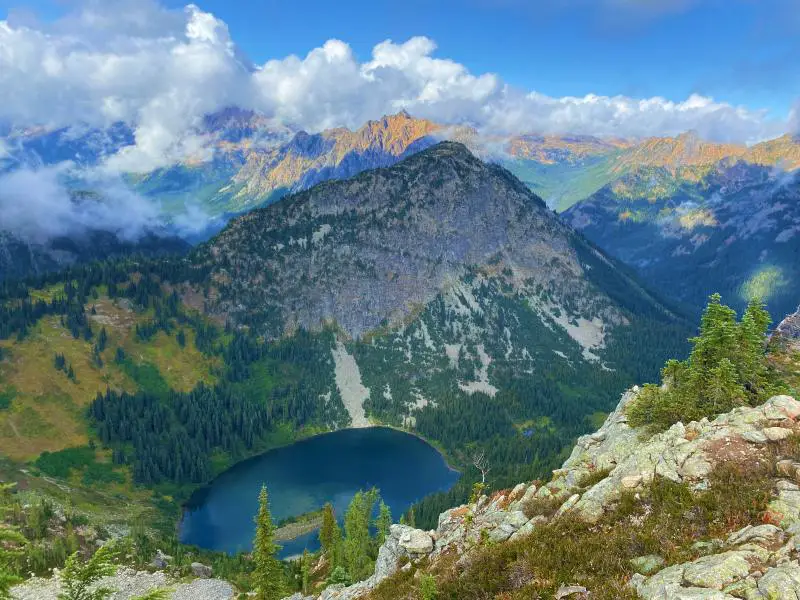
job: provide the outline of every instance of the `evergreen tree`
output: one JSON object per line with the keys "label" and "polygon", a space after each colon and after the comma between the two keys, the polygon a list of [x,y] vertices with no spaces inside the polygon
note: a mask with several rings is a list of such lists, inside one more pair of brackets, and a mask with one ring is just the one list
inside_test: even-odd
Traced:
{"label": "evergreen tree", "polygon": [[59,600],[105,600],[115,591],[109,588],[89,589],[100,579],[114,574],[116,569],[112,563],[115,553],[112,545],[108,544],[99,548],[89,560],[83,563],[77,551],[68,557],[61,573],[61,583],[65,591],[59,594]]}
{"label": "evergreen tree", "polygon": [[408,526],[412,527],[416,527],[416,518],[415,513],[413,505],[409,510],[407,514],[406,522]]}
{"label": "evergreen tree", "polygon": [[326,582],[329,585],[350,585],[351,579],[347,572],[343,566],[339,565],[334,568],[331,574],[328,578]]}
{"label": "evergreen tree", "polygon": [[253,558],[255,565],[253,576],[258,600],[279,600],[283,595],[285,589],[284,580],[284,574],[280,562],[276,557],[279,546],[274,543],[274,533],[275,529],[270,513],[267,488],[264,484],[259,495],[259,509],[255,519],[256,527],[256,534],[253,549]]}
{"label": "evergreen tree", "polygon": [[381,499],[379,506],[379,513],[376,521],[377,535],[377,544],[378,546],[382,545],[386,538],[388,537],[392,520],[391,513],[389,508]]}
{"label": "evergreen tree", "polygon": [[773,374],[766,357],[767,334],[770,318],[761,301],[757,299],[751,300],[741,320],[737,323],[735,311],[721,303],[720,294],[713,294],[701,320],[699,335],[690,340],[693,346],[689,358],[685,361],[669,360],[662,370],[663,387],[651,384],[645,385],[636,400],[628,408],[629,422],[634,426],[645,425],[663,429],[678,421],[688,422],[730,411],[733,407],[745,404],[755,405],[781,389]]}
{"label": "evergreen tree", "polygon": [[340,564],[341,558],[341,548],[342,540],[341,531],[335,516],[334,510],[331,503],[326,503],[323,510],[323,520],[320,529],[319,538],[323,554],[327,557],[330,564],[334,567]]}
{"label": "evergreen tree", "polygon": [[107,331],[103,326],[98,337],[97,344],[97,348],[99,352],[103,352],[106,347],[108,339]]}
{"label": "evergreen tree", "polygon": [[344,544],[344,562],[348,573],[353,580],[361,580],[369,576],[370,562],[370,548],[371,542],[369,532],[369,514],[367,510],[367,498],[365,492],[359,491],[354,496],[345,515],[344,526],[345,533]]}
{"label": "evergreen tree", "polygon": [[738,383],[736,370],[732,362],[724,357],[715,368],[711,369],[710,376],[706,391],[707,397],[710,404],[710,408],[713,413],[719,413],[730,408],[731,403],[738,404],[744,404],[745,392],[743,387]]}

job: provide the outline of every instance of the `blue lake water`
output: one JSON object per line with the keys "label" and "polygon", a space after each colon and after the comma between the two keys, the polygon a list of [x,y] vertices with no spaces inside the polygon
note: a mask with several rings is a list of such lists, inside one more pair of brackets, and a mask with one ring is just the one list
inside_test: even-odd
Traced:
{"label": "blue lake water", "polygon": [[[280,448],[235,465],[192,496],[185,511],[180,530],[180,541],[210,549],[229,552],[250,551],[254,532],[253,519],[257,511],[257,498],[262,484],[266,484],[270,494],[270,506],[274,521],[320,509],[327,501],[333,503],[337,516],[342,516],[354,494],[360,489],[379,488],[383,499],[390,507],[395,521],[414,503],[430,493],[450,489],[460,474],[448,467],[443,457],[436,449],[417,437],[388,428],[376,428],[352,429],[321,435]],[[281,558],[318,548],[317,532],[282,543]]]}

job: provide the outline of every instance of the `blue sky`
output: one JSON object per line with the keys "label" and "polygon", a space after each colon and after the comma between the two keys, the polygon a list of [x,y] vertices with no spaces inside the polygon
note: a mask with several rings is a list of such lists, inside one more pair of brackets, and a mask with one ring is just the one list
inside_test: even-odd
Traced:
{"label": "blue sky", "polygon": [[[221,49],[227,36],[259,67],[276,58],[275,74],[258,83],[264,95],[253,107],[308,129],[337,125],[353,125],[402,105],[414,113],[445,121],[458,119],[502,129],[520,128],[610,134],[618,127],[626,135],[674,134],[684,128],[697,128],[711,138],[754,141],[794,127],[798,118],[789,114],[800,95],[800,0],[352,0],[334,2],[330,0],[197,0],[199,12],[220,24],[226,34],[211,36]],[[186,1],[175,0],[0,0],[0,20],[7,17],[12,26],[69,33],[72,40],[89,39],[68,49],[77,53],[96,46],[99,51],[123,55],[130,49],[118,39],[64,18],[90,8],[122,22],[133,6],[146,6],[144,22],[154,22],[153,30],[180,33]],[[416,58],[378,86],[344,78],[371,62],[374,46],[390,38],[392,62],[410,50],[402,45],[415,36],[424,36],[431,46],[415,50]],[[307,55],[333,38],[345,42],[346,48],[327,46],[345,76],[318,64],[329,59],[306,60]],[[120,100],[117,92],[96,98],[94,89],[75,99],[75,112],[82,113],[91,100],[108,113],[109,97]],[[435,77],[420,71],[433,58],[446,59],[462,70],[451,78],[446,61],[439,60]],[[242,90],[218,98],[219,103],[252,96],[251,82],[238,82]],[[663,97],[677,105],[640,110],[637,101]],[[37,64],[35,57],[16,75],[27,86]],[[402,94],[391,86],[404,77],[415,94]],[[444,98],[432,103],[425,91],[448,88]],[[591,93],[605,97],[603,111],[584,98]],[[214,74],[204,81],[217,96],[220,80]],[[294,107],[306,98],[313,98],[317,107]],[[544,96],[536,101],[522,101],[529,91]],[[57,55],[66,54],[67,38],[58,43]],[[284,60],[292,53],[304,60],[300,65]],[[563,101],[566,95],[584,99],[579,105]],[[352,95],[338,93],[337,78]],[[271,94],[289,85],[292,94]],[[692,94],[706,97],[699,108]],[[627,118],[632,113],[642,113],[637,121]],[[135,102],[148,102],[137,92]]]}
{"label": "blue sky", "polygon": [[[536,8],[556,2],[504,0],[351,0],[336,2],[329,0],[198,0],[197,5],[226,21],[237,44],[257,63],[292,53],[302,55],[333,37],[349,43],[360,58],[368,59],[373,45],[388,38],[399,41],[422,34],[438,42],[438,55],[449,57],[477,72],[497,72],[510,84],[556,96],[596,93],[605,95],[662,96],[677,101],[697,92],[736,104],[763,107],[784,115],[800,93],[800,64],[798,4],[790,0],[736,0],[687,2],[685,9],[650,11],[623,8],[612,2],[573,2],[573,7],[559,10]],[[53,19],[65,11],[70,4],[56,0],[0,0],[0,12],[23,9],[35,12],[45,19]],[[181,9],[187,2],[168,0],[165,5]],[[666,0],[665,4],[678,4],[682,0]]]}
{"label": "blue sky", "polygon": [[[605,95],[660,96],[679,101],[694,92],[735,103],[767,108],[784,115],[800,92],[800,54],[796,40],[800,29],[786,26],[793,17],[792,3],[771,0],[695,2],[685,10],[654,15],[612,6],[593,10],[581,2],[574,9],[548,10],[524,7],[529,3],[504,0],[418,0],[390,1],[350,0],[341,3],[328,0],[302,0],[289,9],[290,2],[270,0],[260,2],[207,0],[199,4],[227,22],[234,38],[256,62],[291,53],[302,54],[333,37],[347,41],[362,59],[368,59],[372,46],[385,39],[402,40],[421,34],[438,42],[438,54],[462,62],[474,72],[497,72],[510,84],[556,96],[596,93]],[[553,3],[532,1],[533,6]]]}
{"label": "blue sky", "polygon": [[[685,2],[684,9],[666,10],[621,8],[622,2],[572,0],[572,7],[558,10],[538,8],[555,2],[504,0],[353,0],[334,2],[327,0],[259,0],[200,0],[196,4],[227,22],[236,43],[257,63],[292,53],[302,55],[333,37],[349,43],[360,59],[368,59],[373,45],[388,38],[399,41],[422,34],[438,42],[438,55],[452,58],[478,73],[496,72],[511,84],[550,95],[621,94],[638,97],[661,96],[677,101],[697,92],[736,104],[767,108],[783,116],[800,93],[800,64],[798,4],[790,0],[738,0]],[[0,12],[23,9],[35,12],[46,20],[62,14],[70,4],[56,0],[0,0]],[[168,0],[165,5],[181,9],[187,2]],[[651,4],[679,4],[681,0],[650,0]]]}

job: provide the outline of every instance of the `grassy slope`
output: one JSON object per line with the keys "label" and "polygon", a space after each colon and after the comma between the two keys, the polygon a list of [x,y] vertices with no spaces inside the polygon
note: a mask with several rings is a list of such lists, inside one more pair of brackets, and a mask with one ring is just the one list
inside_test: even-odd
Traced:
{"label": "grassy slope", "polygon": [[[150,342],[142,343],[135,338],[135,325],[148,319],[147,313],[136,313],[123,302],[113,302],[102,295],[95,304],[97,314],[90,317],[95,337],[104,326],[110,338],[102,355],[103,367],[97,367],[92,360],[93,341],[75,340],[57,317],[49,316],[40,320],[23,341],[5,340],[0,342],[7,355],[0,365],[0,393],[11,398],[10,407],[0,412],[0,454],[17,461],[31,461],[44,451],[55,451],[87,443],[87,424],[83,411],[97,393],[105,391],[107,387],[131,392],[154,385],[188,391],[201,381],[212,383],[214,362],[195,349],[192,331],[186,330],[187,344],[181,349],[175,338],[160,331]],[[66,374],[55,369],[53,362],[55,353],[63,354],[76,373],[76,381],[71,381]],[[123,347],[128,358],[123,364],[115,363],[116,347]],[[46,298],[55,290],[41,290],[36,294]]]}
{"label": "grassy slope", "polygon": [[618,153],[611,154],[575,164],[567,163],[544,164],[533,161],[519,159],[504,162],[504,166],[547,202],[553,208],[561,212],[594,193],[617,178],[619,174],[610,170]]}

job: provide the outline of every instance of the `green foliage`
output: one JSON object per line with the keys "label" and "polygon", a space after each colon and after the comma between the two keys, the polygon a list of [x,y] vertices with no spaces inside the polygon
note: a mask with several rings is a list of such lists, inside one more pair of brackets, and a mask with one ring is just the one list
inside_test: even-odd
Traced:
{"label": "green foliage", "polygon": [[473,504],[478,500],[483,493],[486,488],[486,484],[482,481],[478,482],[477,481],[473,484],[472,489],[468,503]]}
{"label": "green foliage", "polygon": [[55,452],[43,452],[36,461],[36,466],[44,473],[53,477],[65,478],[69,477],[71,469],[81,469],[95,462],[95,451],[88,447],[74,447]]}
{"label": "green foliage", "polygon": [[342,536],[340,528],[336,519],[333,507],[331,503],[326,503],[323,512],[323,520],[320,529],[319,538],[323,554],[327,557],[330,563],[334,567],[341,565],[342,555]]}
{"label": "green foliage", "polygon": [[[151,485],[168,482],[180,485],[207,482],[220,468],[273,446],[277,436],[284,436],[277,441],[285,443],[306,426],[326,427],[345,423],[346,412],[340,401],[319,402],[320,395],[327,393],[334,378],[330,358],[331,333],[311,334],[301,331],[291,338],[275,344],[268,344],[237,333],[222,352],[227,369],[224,380],[212,387],[201,383],[189,393],[170,390],[157,369],[150,364],[134,365],[130,358],[123,360],[123,367],[134,377],[142,391],[136,394],[121,393],[111,390],[97,396],[88,410],[102,442],[114,450],[115,462],[132,464],[135,481]],[[223,456],[224,462],[212,462],[213,457]]]}
{"label": "green foliage", "polygon": [[692,352],[686,361],[669,360],[662,371],[663,386],[646,384],[637,398],[628,408],[629,421],[633,427],[646,426],[654,430],[663,430],[678,421],[692,421],[726,412],[737,406],[747,404],[753,405],[763,401],[779,389],[766,358],[767,330],[771,320],[760,300],[751,300],[741,320],[737,323],[735,311],[721,303],[720,295],[714,294],[702,317],[699,335],[691,339]]}
{"label": "green foliage", "polygon": [[253,580],[258,600],[278,600],[283,597],[286,587],[282,566],[276,556],[279,547],[274,541],[275,528],[273,524],[269,507],[267,487],[263,485],[259,497],[259,509],[255,519],[256,527],[256,533],[253,546],[253,560],[255,565]]}
{"label": "green foliage", "polygon": [[344,563],[350,576],[356,581],[364,579],[370,576],[372,543],[369,528],[371,517],[377,497],[377,494],[374,489],[368,492],[357,491],[354,496],[345,515],[344,524],[345,537],[343,551]]}
{"label": "green foliage", "polygon": [[303,594],[307,594],[309,590],[311,563],[311,554],[305,548],[301,560],[301,591]]}
{"label": "green foliage", "polygon": [[342,565],[337,565],[333,570],[331,574],[326,581],[327,585],[350,585],[351,581],[351,578],[345,569]]}
{"label": "green foliage", "polygon": [[11,494],[16,484],[0,484],[0,600],[10,599],[10,587],[20,580],[18,576],[19,568],[19,562],[23,554],[27,541],[15,526],[4,523],[10,511],[9,507]]}
{"label": "green foliage", "polygon": [[61,572],[61,582],[65,591],[59,594],[59,600],[106,600],[115,590],[101,587],[90,591],[91,586],[104,577],[112,575],[117,571],[112,562],[116,556],[116,550],[108,544],[98,549],[87,562],[82,561],[78,552],[74,553],[67,558],[65,565]]}
{"label": "green foliage", "polygon": [[389,507],[381,500],[379,504],[379,509],[378,516],[376,520],[377,538],[377,545],[381,546],[389,534],[392,521],[391,513]]}
{"label": "green foliage", "polygon": [[421,600],[437,600],[438,596],[438,591],[435,578],[429,574],[423,574],[420,579],[420,592]]}
{"label": "green foliage", "polygon": [[171,596],[172,590],[168,589],[158,589],[156,590],[152,590],[148,592],[143,595],[137,596],[131,600],[168,600]]}
{"label": "green foliage", "polygon": [[12,402],[16,395],[16,390],[12,387],[4,390],[0,391],[0,410],[5,410],[10,408]]}

